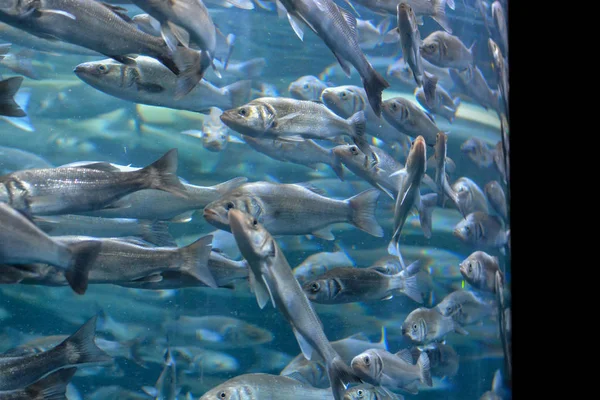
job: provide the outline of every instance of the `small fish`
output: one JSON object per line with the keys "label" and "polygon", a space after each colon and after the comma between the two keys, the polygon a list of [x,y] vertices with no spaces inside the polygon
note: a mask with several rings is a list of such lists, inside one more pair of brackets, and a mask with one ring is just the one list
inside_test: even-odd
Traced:
{"label": "small fish", "polygon": [[0,65],[4,66],[17,74],[22,75],[31,79],[36,80],[40,80],[39,74],[35,70],[31,62],[34,57],[33,51],[29,49],[25,49],[15,53],[7,54],[0,60]]}
{"label": "small fish", "polygon": [[452,68],[460,71],[472,68],[474,64],[474,60],[472,52],[473,45],[468,49],[458,37],[443,31],[435,31],[422,41],[420,49],[421,56],[431,63],[441,68]]}
{"label": "small fish", "polygon": [[18,170],[40,168],[51,168],[54,166],[40,155],[28,151],[12,147],[0,146],[0,173],[6,174]]}
{"label": "small fish", "polygon": [[407,277],[403,274],[387,275],[373,269],[346,267],[339,267],[330,270],[303,285],[303,289],[308,298],[313,302],[323,304],[341,304],[345,303],[388,300],[398,293],[402,293],[418,303],[423,302],[417,283],[416,276]]}
{"label": "small fish", "polygon": [[380,387],[366,384],[360,384],[362,385],[355,386],[346,390],[346,392],[344,396],[344,400],[403,400],[404,398],[402,395],[388,391]]}
{"label": "small fish", "polygon": [[121,99],[137,103],[204,113],[208,113],[211,107],[217,107],[221,109],[227,109],[245,104],[250,99],[251,87],[251,81],[247,80],[238,82],[219,88],[204,80],[200,80],[183,99],[177,96],[177,81],[170,71],[159,62],[149,57],[137,56],[134,60],[136,65],[128,65],[117,63],[109,59],[84,63],[77,65],[74,70],[75,75],[85,83],[103,92]]}
{"label": "small fish", "polygon": [[492,316],[497,315],[497,306],[494,300],[486,299],[479,295],[473,292],[465,290],[457,290],[447,295],[435,308],[438,312],[444,316],[450,316],[462,326],[473,324],[485,318]]}
{"label": "small fish", "polygon": [[47,169],[35,169],[19,171],[0,177],[0,198],[16,209],[30,215],[48,215],[80,213],[105,208],[121,198],[136,191],[153,188],[181,196],[185,196],[185,188],[178,179],[176,174],[178,159],[177,149],[171,149],[158,160],[139,171],[121,172],[108,163],[97,163],[74,167],[63,167]]}
{"label": "small fish", "polygon": [[507,212],[507,202],[506,197],[502,188],[500,184],[496,181],[490,181],[484,188],[485,193],[488,200],[495,212],[506,222],[508,217]]}
{"label": "small fish", "polygon": [[411,69],[415,81],[419,87],[423,86],[424,73],[424,69],[422,64],[420,51],[421,39],[415,15],[412,8],[408,3],[400,2],[397,7],[397,31],[400,37],[400,42],[402,50],[402,54]]}
{"label": "small fish", "polygon": [[95,316],[89,320],[76,332],[54,348],[42,353],[20,357],[0,357],[0,390],[5,391],[23,388],[33,383],[44,376],[57,370],[75,366],[112,362],[112,358],[96,346],[94,341],[97,317]]}
{"label": "small fish", "polygon": [[324,360],[327,372],[331,385],[331,391],[335,400],[342,400],[344,391],[350,382],[359,382],[359,378],[355,374],[344,362],[339,355],[333,348],[322,329],[322,323],[299,284],[292,274],[290,266],[278,245],[267,230],[253,217],[237,209],[232,209],[228,214],[229,224],[242,254],[250,266],[250,283],[260,308],[264,308],[270,298],[273,305],[289,323],[305,358],[311,360],[313,352],[317,354]]}
{"label": "small fish", "polygon": [[461,276],[471,285],[477,289],[493,293],[496,293],[496,289],[498,278],[503,282],[504,276],[499,267],[498,258],[490,255],[482,251],[475,251],[463,261],[459,265]]}
{"label": "small fish", "polygon": [[508,44],[508,28],[506,19],[503,8],[500,1],[494,1],[491,7],[492,13],[492,17],[494,21],[495,26],[500,36],[503,47],[505,53],[508,54],[509,49]]}
{"label": "small fish", "polygon": [[[345,120],[332,112],[324,105],[316,102],[299,100],[287,98],[276,98],[266,97],[254,100],[243,106],[225,111],[221,116],[221,120],[232,129],[244,135],[261,138],[268,138],[297,141],[299,138],[333,140],[341,136],[350,136],[359,147],[364,149],[365,154],[369,153],[368,144],[365,137],[365,130],[366,122],[364,112],[360,111]],[[376,156],[372,155],[374,162]]]}
{"label": "small fish", "polygon": [[34,383],[31,384],[22,389],[7,391],[0,391],[0,400],[48,400],[66,398],[65,395],[69,382],[77,370],[77,368],[67,368],[52,373]]}
{"label": "small fish", "polygon": [[502,248],[508,241],[508,232],[504,230],[502,220],[496,216],[492,216],[480,211],[475,211],[467,216],[456,225],[453,234],[466,244],[481,247],[489,247]]}
{"label": "small fish", "polygon": [[396,97],[385,100],[382,105],[382,115],[387,122],[401,132],[414,138],[421,136],[425,141],[428,146],[434,146],[435,144],[438,132],[442,131],[437,125],[432,115],[418,106],[415,102],[401,97]]}
{"label": "small fish", "polygon": [[0,81],[0,115],[11,117],[24,117],[27,115],[19,105],[15,102],[14,97],[19,89],[24,77],[12,77],[4,80]]}
{"label": "small fish", "polygon": [[289,84],[288,90],[292,98],[300,100],[319,100],[321,96],[322,91],[328,87],[330,87],[328,83],[322,81],[316,77],[312,75],[307,75],[301,77]]}
{"label": "small fish", "polygon": [[[260,373],[240,375],[226,381],[206,392],[199,400],[223,399],[227,400],[240,399],[264,399],[295,400],[300,398],[310,400],[330,400],[334,399],[330,389],[318,389],[290,377]],[[342,400],[341,396],[338,400]]]}
{"label": "small fish", "polygon": [[456,117],[456,114],[461,103],[461,101],[459,97],[452,98],[444,88],[439,85],[437,85],[433,98],[433,102],[428,102],[426,98],[425,93],[422,88],[416,89],[415,96],[420,105],[426,110],[433,114],[441,115],[451,123],[453,123]]}
{"label": "small fish", "polygon": [[498,79],[498,87],[504,102],[504,110],[508,115],[509,109],[509,105],[508,107],[509,99],[508,66],[506,61],[500,49],[496,43],[489,37],[488,42],[490,52],[492,55],[494,72],[495,72]]}
{"label": "small fish", "polygon": [[500,111],[500,92],[497,90],[492,90],[489,86],[480,69],[476,65],[473,68],[465,70],[461,72],[455,69],[450,69],[450,76],[454,82],[456,87],[460,89],[463,93],[472,98],[486,110],[491,109],[499,113]]}
{"label": "small fish", "polygon": [[469,214],[479,211],[487,214],[489,211],[486,196],[479,186],[469,178],[465,177],[461,177],[454,182],[451,186],[452,193],[451,197],[462,215],[466,217]]}
{"label": "small fish", "polygon": [[386,34],[392,22],[391,18],[384,18],[375,26],[372,21],[368,20],[357,19],[357,27],[359,43],[360,48],[364,50],[373,49],[384,44],[386,39]]}
{"label": "small fish", "polygon": [[[235,78],[244,80],[251,79],[255,79],[261,77],[267,64],[266,58],[255,58],[245,61],[234,61],[230,60],[225,71],[224,66],[217,60],[215,60],[215,64],[217,65],[218,69],[222,70],[224,77],[230,76]],[[209,77],[213,70],[207,70],[207,77]]]}
{"label": "small fish", "polygon": [[322,252],[314,254],[308,257],[300,264],[292,270],[292,272],[298,281],[301,283],[311,280],[324,273],[334,268],[341,267],[354,267],[356,263],[350,258],[346,251],[340,249],[335,252]]}
{"label": "small fish", "polygon": [[38,262],[51,264],[65,271],[65,277],[73,290],[79,294],[83,294],[87,291],[89,271],[100,249],[99,244],[87,241],[69,245],[65,245],[48,236],[20,213],[5,203],[0,202],[0,244],[0,264],[29,264]]}
{"label": "small fish", "polygon": [[450,316],[443,316],[435,309],[430,309],[422,307],[414,310],[408,315],[402,325],[402,334],[407,336],[414,341],[422,343],[427,343],[441,339],[447,334],[451,332],[455,332],[462,335],[468,335],[468,332]]}
{"label": "small fish", "polygon": [[456,376],[459,368],[459,356],[455,350],[450,346],[446,344],[437,342],[434,342],[424,346],[413,347],[410,350],[413,356],[413,360],[417,360],[421,353],[426,353],[430,361],[431,372],[432,376],[441,378],[446,377],[450,378]]}
{"label": "small fish", "polygon": [[492,385],[492,391],[487,391],[481,396],[479,400],[503,400],[502,391],[502,385],[503,381],[502,376],[500,370],[496,370],[493,378]]}
{"label": "small fish", "polygon": [[[400,80],[413,88],[417,87],[412,71],[404,57],[401,57],[393,63],[388,65],[386,75]],[[450,77],[448,68],[441,68],[432,64],[422,57],[421,60],[424,71],[438,78],[438,85],[445,87],[450,87],[454,84]]]}
{"label": "small fish", "polygon": [[307,139],[300,141],[287,141],[282,139],[256,138],[246,135],[242,135],[243,140],[252,148],[276,160],[284,162],[289,162],[306,166],[313,169],[317,169],[317,164],[321,163],[329,166],[340,179],[344,181],[344,173],[343,166],[338,163],[332,149],[328,149],[319,145],[311,139]]}
{"label": "small fish", "polygon": [[380,192],[374,189],[367,190],[346,200],[337,200],[326,197],[316,192],[314,188],[295,184],[276,184],[265,182],[255,182],[244,184],[225,194],[219,199],[207,205],[204,209],[204,217],[209,223],[218,228],[229,231],[228,215],[231,210],[238,209],[253,216],[274,235],[297,235],[312,234],[327,240],[334,240],[329,224],[342,222],[349,223],[362,230],[374,236],[379,237],[383,236],[383,230],[375,218],[375,211]]}
{"label": "small fish", "polygon": [[392,389],[400,389],[412,394],[418,394],[418,382],[431,387],[433,385],[431,375],[429,358],[425,352],[420,355],[416,365],[413,365],[412,355],[409,350],[405,349],[393,354],[387,351],[378,349],[371,349],[353,358],[351,365],[353,370],[367,383]]}
{"label": "small fish", "polygon": [[243,141],[229,134],[229,130],[227,126],[222,123],[220,119],[222,112],[219,108],[211,107],[209,116],[205,117],[203,120],[202,131],[190,130],[180,132],[183,134],[200,138],[205,149],[212,152],[220,152],[226,149],[229,142],[240,143],[244,143]]}
{"label": "small fish", "polygon": [[476,137],[471,137],[466,141],[462,144],[460,148],[462,153],[468,156],[471,161],[481,168],[487,168],[491,166],[494,162],[495,150],[488,147],[487,143]]}

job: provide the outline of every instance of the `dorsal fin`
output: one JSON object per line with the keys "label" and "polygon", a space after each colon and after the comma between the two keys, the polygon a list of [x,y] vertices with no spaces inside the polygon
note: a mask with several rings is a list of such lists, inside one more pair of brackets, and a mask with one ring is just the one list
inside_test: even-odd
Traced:
{"label": "dorsal fin", "polygon": [[347,11],[344,9],[338,6],[338,9],[344,18],[351,31],[352,37],[358,39],[357,26],[357,21],[355,17]]}
{"label": "dorsal fin", "polygon": [[326,192],[322,189],[314,186],[314,185],[309,182],[302,182],[296,184],[303,187],[306,189],[311,191],[312,192],[322,196],[326,196]]}
{"label": "dorsal fin", "polygon": [[104,5],[106,7],[125,21],[129,23],[133,23],[133,21],[127,14],[128,10],[122,7],[102,2],[100,4]]}
{"label": "dorsal fin", "polygon": [[395,355],[397,356],[404,361],[411,365],[413,365],[414,362],[412,354],[409,349],[405,349],[398,351]]}
{"label": "dorsal fin", "polygon": [[91,169],[108,172],[120,172],[122,171],[118,168],[109,163],[105,162],[98,162],[96,163],[92,163],[83,165],[79,165],[75,168],[80,168]]}

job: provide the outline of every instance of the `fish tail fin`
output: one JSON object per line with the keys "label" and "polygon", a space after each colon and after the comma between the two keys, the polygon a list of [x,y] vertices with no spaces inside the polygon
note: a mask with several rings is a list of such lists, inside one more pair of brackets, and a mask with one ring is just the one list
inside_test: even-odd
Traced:
{"label": "fish tail fin", "polygon": [[455,0],[447,0],[447,4],[450,9],[455,10]]}
{"label": "fish tail fin", "polygon": [[104,363],[112,362],[114,359],[98,347],[95,343],[96,324],[97,316],[94,316],[83,325],[79,330],[69,337],[58,346],[66,348],[69,353],[68,356],[69,360],[68,365],[78,365]]}
{"label": "fish tail fin", "polygon": [[346,365],[339,355],[337,355],[329,362],[328,362],[326,367],[328,376],[330,381],[334,399],[341,400],[344,398],[345,391],[349,383],[362,383],[361,379],[357,376],[351,368]]}
{"label": "fish tail fin", "polygon": [[256,78],[262,75],[264,69],[267,63],[265,58],[256,58],[246,62],[243,66],[243,70],[245,73],[247,78],[251,79],[252,78]]}
{"label": "fish tail fin", "polygon": [[432,387],[432,378],[430,368],[430,361],[427,354],[424,350],[419,357],[417,362],[420,372],[420,379],[422,383]]}
{"label": "fish tail fin", "polygon": [[391,85],[371,66],[369,73],[363,81],[363,85],[367,95],[369,103],[377,116],[381,118],[382,91]]}
{"label": "fish tail fin", "polygon": [[170,150],[163,155],[160,159],[138,171],[137,171],[143,178],[147,188],[155,189],[165,191],[181,197],[185,197],[186,188],[180,181],[176,174],[178,163],[178,151],[176,148]]}
{"label": "fish tail fin", "polygon": [[35,132],[35,128],[34,128],[28,115],[28,108],[31,95],[31,88],[22,88],[14,95],[14,100],[17,105],[26,115],[19,117],[12,117],[6,116],[2,117],[5,121],[22,130],[28,132]]}
{"label": "fish tail fin", "polygon": [[447,0],[432,0],[434,8],[434,12],[432,18],[447,32],[451,34],[452,30],[449,24],[446,14],[445,9]]}
{"label": "fish tail fin", "polygon": [[352,197],[347,200],[351,209],[351,223],[360,229],[374,236],[379,237],[383,237],[383,229],[377,221],[375,215],[377,203],[381,192],[377,189],[369,189]]}
{"label": "fish tail fin", "polygon": [[1,60],[10,52],[12,45],[13,44],[7,43],[5,44],[0,44],[0,60]]}
{"label": "fish tail fin", "polygon": [[419,216],[421,227],[426,238],[430,238],[432,234],[432,213],[437,203],[438,193],[430,193],[425,195],[421,196],[421,205],[419,209]]}
{"label": "fish tail fin", "polygon": [[208,235],[201,238],[189,245],[180,249],[179,251],[183,259],[183,269],[190,275],[212,288],[216,288],[218,287],[214,278],[208,267],[208,263],[211,251],[211,246],[213,237],[212,235]]}
{"label": "fish tail fin", "polygon": [[141,238],[146,241],[154,244],[158,246],[169,247],[176,247],[176,244],[172,235],[170,234],[168,224],[164,221],[158,221],[140,221],[142,228]]}
{"label": "fish tail fin", "polygon": [[234,108],[241,106],[245,104],[249,101],[251,96],[252,82],[251,80],[242,80],[229,85],[224,88],[229,95],[231,103],[231,107]]}
{"label": "fish tail fin", "polygon": [[69,266],[65,273],[65,277],[73,291],[78,294],[83,295],[87,290],[89,272],[95,259],[100,251],[101,243],[97,241],[81,241],[67,246],[71,255],[71,261]]}
{"label": "fish tail fin", "polygon": [[423,302],[423,298],[418,286],[417,276],[413,275],[405,278],[401,277],[397,278],[402,282],[398,286],[402,286],[401,292],[416,302],[422,304]]}
{"label": "fish tail fin", "polygon": [[223,195],[228,192],[247,182],[248,179],[245,177],[238,177],[216,185],[212,188],[215,190],[221,195]]}
{"label": "fish tail fin", "polygon": [[33,400],[64,400],[65,398],[67,386],[77,369],[73,367],[74,368],[61,369],[30,385],[23,391],[27,394],[27,398]]}
{"label": "fish tail fin", "polygon": [[0,115],[3,115],[11,117],[23,117],[27,115],[24,110],[17,104],[13,98],[19,89],[24,77],[19,76],[6,79],[0,82]]}
{"label": "fish tail fin", "polygon": [[177,83],[175,93],[175,99],[180,99],[189,93],[203,77],[205,72],[212,63],[212,59],[209,53],[205,51],[198,51],[188,48],[182,47],[178,47],[176,51],[173,55],[173,58],[179,72],[177,74]]}

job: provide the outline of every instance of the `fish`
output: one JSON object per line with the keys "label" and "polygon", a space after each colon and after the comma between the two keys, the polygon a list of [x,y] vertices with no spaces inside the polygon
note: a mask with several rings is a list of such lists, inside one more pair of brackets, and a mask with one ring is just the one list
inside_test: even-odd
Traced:
{"label": "fish", "polygon": [[366,50],[372,49],[384,45],[386,32],[388,32],[389,27],[392,23],[391,18],[384,18],[375,26],[371,20],[367,20],[357,19],[357,26],[359,45],[361,49]]}
{"label": "fish", "polygon": [[407,336],[413,341],[421,343],[429,343],[441,339],[450,332],[455,332],[461,335],[468,335],[468,332],[450,316],[444,316],[435,309],[421,307],[412,311],[405,319],[402,325],[402,334]]}
{"label": "fish", "polygon": [[422,88],[417,89],[414,95],[421,106],[432,114],[436,114],[442,116],[452,124],[456,118],[456,114],[461,103],[461,101],[459,97],[452,98],[444,88],[439,85],[437,85],[434,97],[432,103],[429,103],[426,98],[425,93]]}
{"label": "fish", "polygon": [[489,211],[487,201],[487,197],[478,185],[474,181],[467,177],[461,177],[454,182],[451,186],[452,194],[452,198],[461,213],[465,217],[470,214],[479,211],[487,214]]}
{"label": "fish", "polygon": [[437,135],[436,143],[434,147],[434,157],[436,168],[435,176],[436,190],[438,197],[438,205],[444,207],[446,196],[451,199],[458,205],[458,200],[456,194],[448,182],[448,176],[446,172],[447,156],[447,147],[448,135],[443,132],[439,132]]}
{"label": "fish", "polygon": [[100,250],[99,245],[93,242],[85,241],[76,244],[64,245],[48,236],[20,213],[5,203],[0,202],[0,219],[3,229],[0,230],[0,264],[27,264],[39,262],[51,264],[65,271],[65,277],[73,290],[78,294],[84,294],[87,289],[89,271]]}
{"label": "fish", "polygon": [[211,107],[210,110],[209,116],[203,119],[202,131],[192,130],[181,131],[182,134],[200,138],[205,149],[212,152],[220,152],[226,149],[229,142],[240,143],[245,143],[240,139],[236,138],[235,136],[229,135],[229,129],[221,122],[220,117],[223,111],[216,107]]}
{"label": "fish", "polygon": [[497,315],[497,306],[494,299],[487,299],[474,292],[465,290],[457,290],[450,293],[436,305],[437,311],[444,316],[450,316],[462,326],[473,324],[488,317]]}
{"label": "fish", "polygon": [[225,194],[219,199],[207,205],[203,213],[205,219],[212,225],[223,230],[230,231],[228,215],[233,209],[240,210],[253,216],[273,235],[298,235],[311,234],[329,241],[334,239],[329,225],[342,222],[349,223],[373,236],[379,237],[383,236],[383,230],[376,220],[375,211],[380,192],[375,189],[369,189],[345,200],[337,200],[326,197],[316,192],[314,188],[295,184],[275,184],[262,181],[244,184]]}
{"label": "fish", "polygon": [[401,257],[399,246],[400,235],[409,213],[415,206],[419,213],[420,224],[424,234],[427,238],[431,237],[432,221],[432,212],[437,202],[437,194],[433,193],[421,196],[420,191],[420,184],[425,173],[426,157],[426,150],[425,141],[422,136],[418,136],[412,144],[405,168],[393,173],[402,177],[396,198],[394,212],[393,235],[387,249],[389,254]]}
{"label": "fish", "polygon": [[410,350],[413,356],[413,360],[417,360],[421,353],[426,353],[430,361],[431,376],[443,378],[446,377],[450,378],[456,376],[459,368],[459,356],[455,350],[450,346],[444,343],[434,342],[424,346],[412,347]]}
{"label": "fish", "polygon": [[24,388],[10,391],[0,391],[0,400],[48,400],[66,398],[65,395],[69,382],[77,370],[77,368],[66,368],[52,373],[41,379],[29,385]]}
{"label": "fish", "polygon": [[508,115],[509,111],[509,98],[508,65],[498,45],[490,38],[488,40],[488,45],[493,61],[493,68],[498,80],[498,88],[503,100],[504,110]]}
{"label": "fish", "polygon": [[322,81],[313,75],[305,75],[292,82],[288,87],[288,90],[292,98],[300,100],[310,100],[314,101],[320,99],[323,90],[330,86],[327,82]]}
{"label": "fish", "polygon": [[15,102],[14,97],[19,89],[23,80],[23,77],[12,77],[0,81],[0,115],[10,117],[24,117],[28,114]]}
{"label": "fish", "polygon": [[262,373],[253,373],[240,375],[230,379],[211,389],[201,396],[199,400],[225,399],[260,398],[260,399],[275,398],[282,400],[290,400],[300,398],[308,400],[331,400],[335,398],[331,394],[331,390],[327,389],[318,389],[289,377]]}
{"label": "fish", "polygon": [[454,69],[450,69],[450,78],[455,82],[455,87],[459,88],[467,95],[473,99],[486,110],[491,109],[497,112],[500,112],[500,91],[491,89],[481,71],[476,65],[473,68],[465,70],[461,72]]}
{"label": "fish", "polygon": [[414,12],[417,18],[417,23],[421,26],[423,23],[423,16],[429,16],[448,32],[452,34],[452,30],[445,12],[446,4],[452,9],[455,9],[455,0],[367,0],[356,0],[355,2],[368,8],[376,12],[396,15],[397,11],[397,7],[399,3],[404,2],[410,5]]}
{"label": "fish", "polygon": [[85,241],[97,241],[101,244],[100,251],[90,267],[89,279],[91,283],[111,283],[115,282],[140,280],[167,270],[183,271],[212,288],[216,289],[217,285],[207,265],[211,249],[212,236],[207,235],[187,246],[181,248],[171,247],[148,247],[123,239],[98,239],[83,236],[57,236],[55,240],[66,245],[70,245]]}
{"label": "fish", "polygon": [[297,280],[301,283],[308,281],[315,278],[325,272],[338,267],[354,267],[355,263],[343,249],[339,248],[339,250],[335,252],[322,252],[310,255],[300,264],[293,269],[292,272]]}
{"label": "fish", "polygon": [[[227,69],[225,71],[224,65],[215,58],[214,62],[218,69],[222,70],[223,77],[231,77],[243,80],[254,79],[261,77],[267,64],[266,58],[259,57],[258,58],[254,58],[244,61],[238,61],[230,60],[227,65]],[[209,80],[211,78],[212,70],[208,70],[206,76]]]}
{"label": "fish", "polygon": [[502,375],[500,370],[498,368],[494,374],[492,382],[492,387],[490,391],[487,391],[481,395],[480,400],[501,400],[504,398],[501,396],[502,392],[502,384],[503,380]]}
{"label": "fish", "polygon": [[347,389],[343,399],[345,400],[403,400],[404,398],[401,394],[393,393],[380,387],[375,386],[367,384],[363,384]]}
{"label": "fish", "polygon": [[270,331],[240,319],[227,316],[215,315],[208,315],[200,317],[187,316],[183,315],[176,320],[170,321],[165,321],[162,326],[164,331],[173,339],[177,336],[194,337],[198,344],[206,348],[219,349],[232,349],[248,347],[272,342],[274,336]]}
{"label": "fish", "polygon": [[499,1],[494,1],[491,6],[492,16],[495,26],[499,34],[503,48],[505,53],[508,54],[509,49],[508,44],[508,29],[507,22],[502,5]]}
{"label": "fish", "polygon": [[[232,129],[244,135],[253,137],[278,139],[292,141],[297,141],[301,138],[310,139],[334,140],[340,136],[350,136],[356,145],[364,149],[365,155],[369,151],[367,142],[364,135],[366,122],[364,112],[360,111],[354,114],[349,119],[344,119],[335,114],[322,104],[310,101],[306,101],[280,97],[279,98],[263,97],[252,101],[243,106],[224,111],[220,119]],[[373,158],[373,162],[376,162],[374,154],[370,154]],[[365,159],[365,164],[369,160]]]}
{"label": "fish", "polygon": [[422,40],[420,47],[420,53],[422,57],[431,63],[441,68],[452,68],[460,71],[469,70],[474,66],[474,58],[472,53],[473,45],[468,49],[458,37],[443,31],[435,31]]}
{"label": "fish", "polygon": [[53,236],[77,235],[108,238],[134,236],[138,236],[143,240],[159,246],[176,246],[174,239],[169,231],[168,224],[163,221],[142,220],[121,218],[108,218],[92,217],[80,215],[61,215],[59,216],[33,217],[33,222],[43,231]]}
{"label": "fish", "polygon": [[68,0],[43,0],[34,4],[22,4],[17,0],[11,0],[0,7],[0,20],[11,25],[43,38],[57,39],[93,50],[117,61],[130,64],[136,62],[127,56],[132,54],[143,54],[157,59],[178,77],[177,97],[183,97],[201,80],[200,55],[195,51],[181,46],[173,52],[162,39],[146,34],[135,27],[122,8],[90,0],[79,0],[75,2]]}
{"label": "fish", "polygon": [[364,381],[373,385],[386,387],[392,389],[400,389],[412,394],[418,394],[418,382],[428,386],[433,386],[429,359],[425,352],[420,355],[416,365],[413,365],[412,355],[409,350],[405,349],[401,350],[395,354],[379,349],[370,349],[352,359],[352,368]]}
{"label": "fish", "polygon": [[15,53],[7,54],[0,60],[0,65],[5,67],[16,73],[24,76],[31,79],[36,80],[40,79],[39,75],[34,68],[31,61],[34,56],[33,50],[25,49]]}
{"label": "fish", "polygon": [[490,255],[482,251],[475,251],[459,264],[461,274],[468,283],[476,289],[492,293],[496,293],[497,283],[502,283],[504,280],[504,274],[500,271],[498,258]]}
{"label": "fish", "polygon": [[122,172],[107,163],[94,163],[76,167],[62,167],[47,169],[34,169],[17,171],[0,177],[0,201],[4,201],[14,208],[29,215],[44,215],[73,214],[105,208],[128,194],[144,189],[156,189],[169,192],[177,196],[185,196],[185,188],[179,180],[176,174],[178,159],[177,149],[171,149],[155,162],[138,171]]}
{"label": "fish", "polygon": [[422,64],[420,51],[421,39],[417,23],[415,14],[411,6],[407,3],[403,2],[399,2],[397,6],[397,26],[396,31],[399,35],[403,58],[406,60],[413,74],[414,79],[418,87],[422,87],[424,78],[424,69]]}
{"label": "fish", "polygon": [[331,0],[279,0],[287,12],[288,19],[296,35],[302,40],[304,35],[301,25],[302,22],[311,29],[327,46],[332,52],[346,75],[350,78],[350,65],[354,66],[360,76],[370,104],[377,116],[381,114],[382,91],[391,86],[373,67],[360,48],[358,37],[356,18],[344,9],[339,7]]}
{"label": "fish", "polygon": [[466,244],[478,247],[487,247],[500,248],[507,244],[508,240],[509,231],[505,231],[503,225],[502,221],[499,217],[490,215],[480,211],[476,211],[469,214],[456,225],[452,234]]}
{"label": "fish", "polygon": [[506,197],[502,188],[500,184],[496,181],[489,181],[484,188],[485,196],[486,194],[487,199],[495,212],[506,222],[508,217],[507,204]]}
{"label": "fish", "polygon": [[[199,64],[200,68],[197,74],[201,79],[208,67],[212,64],[215,69],[212,60],[216,53],[217,41],[216,28],[207,8],[201,0],[179,0],[166,2],[159,0],[131,0],[134,4],[144,11],[148,12],[160,25],[162,38],[172,52],[177,52],[178,42],[188,49],[192,41],[201,51]],[[185,91],[180,88],[181,92]]]}
{"label": "fish", "polygon": [[407,138],[404,134],[399,132],[382,117],[378,117],[368,102],[366,93],[363,88],[352,85],[346,85],[342,86],[325,88],[321,94],[321,101],[332,111],[343,118],[348,118],[358,112],[363,111],[366,119],[366,132],[378,138],[390,145],[396,142],[402,142]]}
{"label": "fish", "polygon": [[52,164],[44,158],[32,152],[13,147],[0,146],[0,157],[1,161],[0,166],[0,173],[9,173],[18,170],[40,168],[52,168],[54,164]]}
{"label": "fish", "polygon": [[428,112],[423,110],[412,101],[401,97],[395,97],[384,101],[382,107],[382,115],[385,120],[399,131],[414,138],[421,136],[425,141],[428,146],[434,146],[435,144],[438,132],[442,131],[436,124],[434,117]]}
{"label": "fish", "polygon": [[[400,57],[392,63],[388,65],[386,72],[386,76],[390,76],[400,80],[413,88],[418,87],[414,79],[412,71],[404,57]],[[450,77],[448,68],[441,68],[432,64],[422,57],[421,56],[421,61],[424,71],[438,78],[438,85],[445,87],[453,87],[453,82]]]}
{"label": "fish", "polygon": [[337,352],[333,349],[322,328],[322,323],[302,289],[292,273],[289,265],[281,250],[269,232],[253,217],[237,209],[231,209],[228,214],[229,224],[242,254],[249,264],[251,273],[250,278],[251,286],[261,309],[266,305],[270,298],[273,305],[289,323],[305,358],[310,360],[314,352],[324,360],[334,399],[341,400],[348,384],[361,381],[343,361]]}
{"label": "fish", "polygon": [[230,85],[219,88],[204,80],[200,80],[188,94],[181,98],[177,96],[177,80],[161,63],[149,57],[136,56],[134,66],[115,62],[109,59],[84,63],[77,65],[74,70],[75,75],[85,83],[109,95],[125,100],[137,103],[204,113],[208,113],[211,107],[227,109],[245,104],[250,99],[251,84],[249,80],[235,82]]}
{"label": "fish", "polygon": [[315,303],[324,304],[338,304],[355,302],[378,301],[391,299],[397,294],[401,293],[418,303],[423,303],[415,275],[407,277],[403,274],[387,275],[373,269],[348,267],[336,267],[303,284],[302,288],[308,299]]}
{"label": "fish", "polygon": [[46,375],[55,371],[75,366],[109,363],[114,360],[94,343],[97,315],[90,319],[72,335],[52,349],[42,353],[20,357],[0,357],[0,391],[21,389],[35,382]]}
{"label": "fish", "polygon": [[252,148],[276,160],[284,162],[289,162],[306,166],[313,169],[317,169],[317,164],[321,163],[329,166],[340,180],[344,180],[344,174],[343,167],[338,163],[332,150],[322,146],[310,139],[306,139],[301,141],[288,141],[280,139],[261,138],[257,138],[250,136],[242,135],[243,140]]}
{"label": "fish", "polygon": [[460,148],[462,153],[468,156],[468,158],[480,168],[488,168],[494,163],[495,149],[490,149],[486,143],[480,139],[476,137],[471,137],[462,144]]}

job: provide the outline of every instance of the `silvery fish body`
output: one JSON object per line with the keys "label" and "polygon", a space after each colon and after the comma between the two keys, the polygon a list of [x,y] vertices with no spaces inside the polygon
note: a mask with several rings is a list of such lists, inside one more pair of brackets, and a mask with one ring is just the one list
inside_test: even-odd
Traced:
{"label": "silvery fish body", "polygon": [[420,88],[423,84],[424,69],[421,59],[420,49],[421,39],[415,15],[412,9],[408,3],[400,2],[397,7],[397,28],[400,38],[400,42],[402,50],[402,55],[410,67],[415,81]]}
{"label": "silvery fish body", "polygon": [[455,120],[457,111],[461,101],[459,97],[452,98],[441,85],[437,84],[435,94],[431,105],[427,100],[425,94],[422,88],[419,88],[415,93],[415,97],[421,106],[433,114],[441,115],[451,123]]}
{"label": "silvery fish body", "polygon": [[500,271],[498,258],[490,255],[482,251],[476,251],[459,264],[460,273],[469,284],[480,290],[495,293],[498,281],[498,278],[503,281],[504,277],[502,272]]}
{"label": "silvery fish body", "polygon": [[437,125],[432,115],[422,109],[413,101],[400,97],[396,97],[385,100],[382,106],[382,114],[388,123],[401,132],[412,137],[422,136],[425,140],[428,146],[432,146],[435,144],[437,135],[441,130]]}
{"label": "silvery fish body", "polygon": [[420,49],[421,56],[431,63],[441,68],[453,68],[461,71],[473,67],[474,60],[471,49],[466,47],[458,37],[443,31],[437,31],[432,33],[424,39],[422,41]]}
{"label": "silvery fish body", "polygon": [[312,75],[307,75],[301,77],[289,84],[288,90],[291,96],[296,99],[303,100],[319,100],[321,96],[322,91],[330,86],[327,83],[322,81],[316,77]]}
{"label": "silvery fish body", "polygon": [[464,335],[469,334],[450,316],[444,316],[435,309],[430,309],[422,307],[414,310],[408,315],[402,325],[402,333],[414,341],[422,343],[426,343],[442,339],[447,333],[454,332]]}
{"label": "silvery fish body", "polygon": [[484,248],[490,247],[499,248],[507,244],[508,240],[508,232],[504,230],[502,220],[496,216],[492,216],[480,211],[475,211],[468,215],[456,225],[453,234],[465,243],[471,245]]}
{"label": "silvery fish body", "polygon": [[497,306],[494,298],[488,299],[473,292],[464,290],[457,290],[447,295],[435,308],[444,316],[451,316],[455,321],[464,326],[465,325],[473,324],[483,319],[497,314]]}
{"label": "silvery fish body", "polygon": [[455,193],[456,197],[455,201],[459,210],[465,216],[474,212],[479,211],[487,214],[489,212],[487,203],[487,199],[484,193],[478,185],[468,177],[461,177],[454,182],[451,186],[453,192]]}
{"label": "silvery fish body", "polygon": [[313,254],[305,259],[302,263],[293,269],[293,274],[301,283],[310,279],[312,279],[333,268],[340,267],[355,266],[355,262],[351,259],[345,251],[339,250],[339,251],[330,253],[324,252]]}
{"label": "silvery fish body", "polygon": [[503,219],[506,223],[507,217],[507,201],[503,190],[500,184],[496,181],[492,181],[485,185],[484,191],[489,202],[493,208]]}

